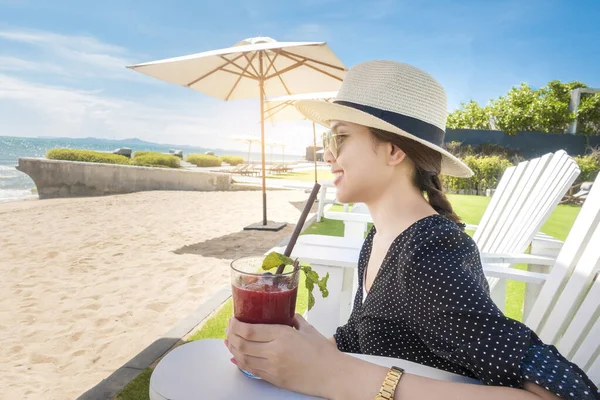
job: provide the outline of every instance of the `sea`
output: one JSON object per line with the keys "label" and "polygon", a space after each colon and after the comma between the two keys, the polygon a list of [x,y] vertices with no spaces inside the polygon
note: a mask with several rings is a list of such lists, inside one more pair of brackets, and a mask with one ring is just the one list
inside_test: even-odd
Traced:
{"label": "sea", "polygon": [[[136,139],[113,140],[94,138],[76,138],[20,137],[0,136],[0,202],[38,198],[33,180],[27,175],[14,168],[18,165],[18,159],[22,157],[44,157],[47,151],[54,148],[84,149],[88,150],[109,151],[124,147],[131,148],[133,152],[138,151],[154,151],[167,153],[171,150],[183,150],[184,157],[189,154],[203,154],[211,150],[216,155],[231,155],[242,156],[246,160],[248,156],[248,152],[187,146],[152,143]],[[278,162],[282,159],[286,161],[300,161],[305,159],[301,156],[282,154],[271,161]],[[251,161],[260,160],[260,153],[252,152],[250,156]],[[267,161],[274,155],[265,154]]]}

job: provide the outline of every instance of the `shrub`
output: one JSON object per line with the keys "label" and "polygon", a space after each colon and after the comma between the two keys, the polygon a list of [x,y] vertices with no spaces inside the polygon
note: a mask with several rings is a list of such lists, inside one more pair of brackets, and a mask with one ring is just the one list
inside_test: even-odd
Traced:
{"label": "shrub", "polygon": [[491,143],[483,143],[475,147],[475,154],[482,156],[499,156],[503,158],[510,159],[514,157],[522,157],[522,155],[519,151],[515,150],[499,145]]}
{"label": "shrub", "polygon": [[187,156],[186,161],[190,163],[194,164],[199,167],[214,167],[221,166],[222,160],[216,156],[197,154],[191,154]]}
{"label": "shrub", "polygon": [[236,166],[240,164],[244,163],[244,161],[243,157],[237,156],[223,156],[221,157],[220,157],[222,161],[229,164],[233,166]]}
{"label": "shrub", "polygon": [[585,182],[594,181],[597,175],[600,170],[600,159],[596,155],[592,153],[584,156],[574,157],[581,171],[580,174],[574,184]]}
{"label": "shrub", "polygon": [[180,161],[178,157],[159,153],[148,152],[148,154],[138,155],[136,152],[136,155],[132,161],[133,166],[134,165],[140,166],[155,167],[176,168],[180,168]]}
{"label": "shrub", "polygon": [[140,156],[151,155],[164,155],[163,153],[150,151],[137,151],[133,154],[133,158]]}
{"label": "shrub", "polygon": [[130,165],[130,160],[127,156],[120,155],[87,150],[64,149],[52,149],[47,152],[46,157],[48,159],[59,160],[87,162]]}
{"label": "shrub", "polygon": [[495,189],[505,170],[513,164],[510,161],[499,156],[480,156],[468,155],[461,160],[470,167],[474,171],[474,176],[470,178],[459,178],[447,176],[443,176],[442,182],[445,190],[449,192],[457,192],[462,190],[480,195],[484,195],[487,189]]}

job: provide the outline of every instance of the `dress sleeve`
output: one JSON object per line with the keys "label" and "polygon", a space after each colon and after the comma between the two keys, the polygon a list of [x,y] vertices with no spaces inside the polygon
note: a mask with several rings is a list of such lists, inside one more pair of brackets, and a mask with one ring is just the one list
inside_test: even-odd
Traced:
{"label": "dress sleeve", "polygon": [[351,317],[345,325],[341,326],[336,329],[336,333],[333,335],[337,345],[338,349],[343,352],[360,353],[359,337],[356,329],[356,325],[355,318]]}
{"label": "dress sleeve", "polygon": [[597,388],[580,368],[563,357],[554,346],[544,344],[535,333],[523,324],[504,316],[490,298],[488,285],[481,264],[478,250],[473,240],[463,232],[453,231],[447,228],[431,232],[416,248],[409,264],[400,278],[405,280],[407,291],[405,299],[407,322],[429,349],[440,357],[468,369],[485,384],[521,388],[525,380],[531,381],[564,398],[581,399],[599,399],[600,395]]}
{"label": "dress sleeve", "polygon": [[522,387],[523,379],[520,369],[520,363],[530,347],[531,331],[521,323],[505,317],[490,298],[488,285],[482,269],[478,250],[473,240],[465,233],[444,227],[430,231],[416,247],[407,266],[399,272],[399,279],[404,280],[407,290],[404,303],[404,314],[408,325],[432,352],[440,357],[469,370],[484,384]]}

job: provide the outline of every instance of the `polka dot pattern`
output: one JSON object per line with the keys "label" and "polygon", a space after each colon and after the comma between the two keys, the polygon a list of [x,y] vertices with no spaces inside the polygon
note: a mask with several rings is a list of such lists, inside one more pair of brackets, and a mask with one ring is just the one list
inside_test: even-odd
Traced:
{"label": "polka dot pattern", "polygon": [[[440,215],[433,215],[417,221],[397,237],[390,247],[367,295],[364,290],[357,290],[352,313],[347,324],[337,329],[334,336],[340,351],[400,358],[478,379],[485,384],[521,388],[525,380],[536,382],[562,398],[585,399],[600,398],[599,390],[578,367],[567,360],[552,346],[546,345],[524,324],[506,317],[491,300],[487,281],[483,272],[477,247],[473,239],[450,220]],[[363,288],[363,282],[376,230],[374,226],[363,243],[358,264],[359,287]]]}

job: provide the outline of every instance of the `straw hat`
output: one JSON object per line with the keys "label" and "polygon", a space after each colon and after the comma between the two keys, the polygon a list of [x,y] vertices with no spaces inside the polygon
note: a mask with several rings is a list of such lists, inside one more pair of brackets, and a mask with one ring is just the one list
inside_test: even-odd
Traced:
{"label": "straw hat", "polygon": [[442,156],[442,164],[441,173],[458,177],[469,177],[474,174],[469,167],[441,147],[444,141],[447,112],[446,94],[442,86],[433,77],[421,70],[408,64],[392,61],[370,61],[358,64],[348,71],[335,100],[331,103],[318,100],[299,100],[294,103],[297,109],[309,119],[326,127],[330,127],[330,121],[344,121],[388,131],[417,141],[430,148],[439,152]]}

